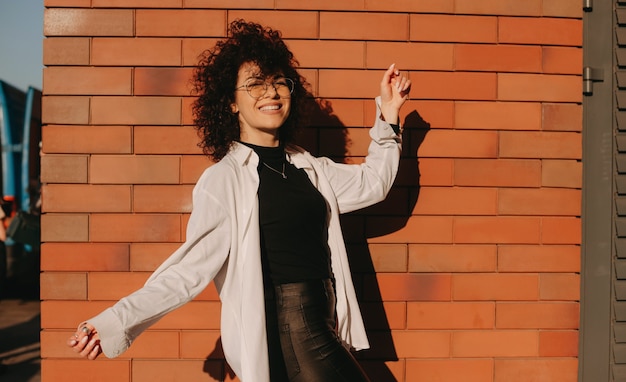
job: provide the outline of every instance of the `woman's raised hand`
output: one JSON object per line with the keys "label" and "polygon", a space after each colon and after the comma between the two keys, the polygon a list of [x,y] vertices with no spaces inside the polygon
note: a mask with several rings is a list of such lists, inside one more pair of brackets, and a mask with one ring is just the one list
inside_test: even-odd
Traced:
{"label": "woman's raised hand", "polygon": [[390,123],[394,124],[398,123],[399,111],[402,106],[408,98],[411,86],[411,81],[405,76],[400,73],[395,64],[392,64],[386,71],[383,76],[380,86],[381,106],[381,111],[384,119]]}
{"label": "woman's raised hand", "polygon": [[68,338],[67,342],[67,346],[71,347],[72,349],[82,357],[92,360],[96,359],[102,352],[100,344],[100,338],[95,328],[87,323],[82,323],[78,328],[75,334]]}

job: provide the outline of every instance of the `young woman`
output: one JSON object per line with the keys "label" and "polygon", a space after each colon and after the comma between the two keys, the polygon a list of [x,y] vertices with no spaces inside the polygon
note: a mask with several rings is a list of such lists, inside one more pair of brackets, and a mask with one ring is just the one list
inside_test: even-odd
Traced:
{"label": "young woman", "polygon": [[102,352],[108,357],[116,357],[128,348],[135,338],[164,315],[191,300],[214,279],[222,303],[221,318],[222,345],[227,362],[243,382],[286,381],[368,381],[349,349],[369,348],[353,285],[339,221],[339,214],[366,207],[382,200],[392,186],[398,168],[401,146],[399,110],[408,97],[411,83],[393,65],[384,73],[376,103],[378,113],[370,134],[372,140],[364,163],[359,165],[338,164],[326,158],[316,158],[293,144],[295,132],[301,126],[308,95],[304,80],[296,71],[297,62],[277,31],[238,19],[230,25],[228,37],[206,52],[195,73],[195,83],[199,96],[194,106],[195,122],[202,138],[201,146],[217,163],[207,169],[199,179],[193,193],[193,210],[188,224],[185,243],[158,268],[141,289],[122,299],[110,308],[80,324],[75,335],[68,339],[68,345],[83,357],[94,359]]}

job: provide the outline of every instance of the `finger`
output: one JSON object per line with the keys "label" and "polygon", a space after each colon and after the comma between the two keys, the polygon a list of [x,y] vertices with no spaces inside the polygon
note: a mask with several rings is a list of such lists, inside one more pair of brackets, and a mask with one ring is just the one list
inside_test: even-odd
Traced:
{"label": "finger", "polygon": [[395,63],[394,63],[390,65],[390,66],[385,72],[381,83],[383,84],[387,84],[391,83],[392,76],[394,75],[395,71]]}
{"label": "finger", "polygon": [[95,347],[97,344],[97,340],[94,338],[88,342],[84,348],[80,353],[81,356],[85,358],[89,356],[93,351]]}
{"label": "finger", "polygon": [[84,350],[88,342],[89,338],[90,337],[84,336],[82,338],[78,339],[76,343],[73,347],[74,352],[78,353],[82,353]]}
{"label": "finger", "polygon": [[89,354],[87,357],[88,359],[93,360],[97,358],[101,351],[101,348],[99,344],[96,344],[94,348]]}

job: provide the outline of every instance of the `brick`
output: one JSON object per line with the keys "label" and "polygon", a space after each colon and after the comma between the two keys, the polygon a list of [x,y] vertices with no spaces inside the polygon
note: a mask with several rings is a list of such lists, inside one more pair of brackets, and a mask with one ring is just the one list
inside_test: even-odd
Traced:
{"label": "brick", "polygon": [[88,231],[88,216],[85,214],[52,214],[48,213],[41,216],[41,242],[85,242],[89,240]]}
{"label": "brick", "polygon": [[503,158],[530,158],[553,159],[580,159],[582,156],[582,139],[581,135],[577,133],[561,132],[501,132],[499,135],[500,139],[499,144],[499,155]]}
{"label": "brick", "polygon": [[181,224],[179,215],[150,215],[146,214],[138,215],[104,214],[94,214],[90,216],[89,233],[89,237],[90,241],[99,242],[180,242],[181,238]]}
{"label": "brick", "polygon": [[559,0],[543,0],[543,15],[553,17],[559,17],[582,18],[583,16],[583,8],[578,4],[574,2]]}
{"label": "brick", "polygon": [[451,302],[427,302],[423,303],[409,302],[407,305],[407,328],[421,330],[438,329],[442,330],[457,329],[487,329],[495,327],[495,304],[486,302],[473,303]]}
{"label": "brick", "polygon": [[170,10],[140,9],[135,12],[136,23],[135,28],[137,37],[160,37],[164,36],[169,37],[189,37],[196,36],[200,37],[213,36],[223,36],[226,28],[225,22],[226,18],[226,11],[218,10]]}
{"label": "brick", "polygon": [[454,127],[461,129],[483,129],[506,130],[540,130],[542,127],[542,105],[539,103],[517,102],[456,102],[454,106]]}
{"label": "brick", "polygon": [[189,68],[136,68],[134,71],[134,82],[133,89],[134,95],[147,96],[145,95],[174,96],[186,96],[192,93],[192,86],[191,81],[193,69]]}
{"label": "brick", "polygon": [[181,180],[180,180],[182,184],[195,184],[202,173],[204,171],[213,164],[212,160],[207,157],[203,155],[183,155],[181,161]]}
{"label": "brick", "polygon": [[131,208],[131,190],[130,186],[88,185],[52,184],[50,185],[44,185],[42,193],[43,204],[42,208],[43,212],[130,212]]}
{"label": "brick", "polygon": [[526,72],[537,73],[542,71],[542,48],[535,46],[506,45],[467,44],[457,44],[454,48],[454,70],[477,71],[512,72]]}
{"label": "brick", "polygon": [[133,360],[132,375],[132,381],[154,381],[158,380],[167,381],[181,381],[206,380],[207,376],[204,370],[204,366],[205,360],[151,360]]}
{"label": "brick", "polygon": [[498,20],[498,41],[501,43],[524,44],[551,45],[576,46],[581,46],[583,33],[582,20],[560,18],[538,17],[534,18],[518,17],[500,17]]}
{"label": "brick", "polygon": [[133,191],[132,195],[133,201],[133,211],[142,213],[159,212],[180,213],[185,212],[190,213],[192,209],[192,194],[193,186],[189,185],[178,186],[170,185],[148,185],[144,186],[138,185],[133,187]]}
{"label": "brick", "polygon": [[67,358],[76,359],[77,357],[76,353],[69,347],[64,345],[68,338],[75,333],[75,329],[71,331],[67,330],[63,331],[51,330],[44,330],[39,333],[40,337],[41,357],[44,360],[48,358]]}
{"label": "brick", "polygon": [[497,262],[496,253],[496,245],[443,245],[411,244],[409,247],[409,272],[488,272],[495,271]]}
{"label": "brick", "polygon": [[132,243],[130,246],[130,271],[153,271],[175,251],[182,244],[178,243]]}
{"label": "brick", "polygon": [[90,179],[92,183],[127,184],[133,183],[164,184],[178,184],[179,180],[179,158],[175,156],[167,156],[145,155],[138,156],[110,155],[93,155],[90,161]]}
{"label": "brick", "polygon": [[498,21],[497,17],[483,16],[445,15],[410,14],[410,41],[458,42],[479,43],[495,43],[497,40],[498,26]]}
{"label": "brick", "polygon": [[44,243],[41,248],[41,271],[125,271],[129,270],[129,248],[127,244],[111,243]]}
{"label": "brick", "polygon": [[325,98],[372,98],[378,93],[380,81],[384,72],[378,71],[348,70],[319,70],[319,96]]}
{"label": "brick", "polygon": [[498,193],[496,189],[482,188],[462,188],[434,187],[421,187],[419,193],[419,198],[417,204],[413,210],[413,214],[420,215],[492,215],[496,214],[497,207],[498,202],[497,197]]}
{"label": "brick", "polygon": [[184,38],[182,41],[182,66],[195,66],[198,64],[201,54],[207,50],[213,48],[220,39],[218,38]]}
{"label": "brick", "polygon": [[90,101],[89,97],[73,96],[47,96],[47,95],[42,98],[42,124],[87,124],[89,121],[89,107]]}
{"label": "brick", "polygon": [[274,8],[274,0],[241,0],[234,3],[230,1],[218,0],[184,0],[184,8],[224,8],[231,9],[246,8],[244,9],[253,8]]}
{"label": "brick", "polygon": [[455,12],[461,14],[475,14],[498,15],[525,16],[542,16],[542,0],[533,0],[520,2],[510,0],[506,1],[496,0],[485,0],[478,2],[470,0],[455,0]]}
{"label": "brick", "polygon": [[406,381],[432,381],[451,382],[455,381],[474,382],[478,382],[491,381],[493,377],[493,360],[485,359],[408,359],[406,366]]}
{"label": "brick", "polygon": [[[367,232],[368,242],[373,243],[450,243],[452,240],[453,219],[449,217],[422,216],[414,216],[407,219],[399,218],[374,217],[368,219]],[[388,232],[387,226],[399,227],[404,227],[391,233],[379,237],[379,231]]]}
{"label": "brick", "polygon": [[[176,125],[181,123],[181,99],[173,97],[129,97],[113,96],[111,97],[94,97],[91,101],[91,121],[93,124],[114,125]],[[114,113],[110,112],[115,109]]]}
{"label": "brick", "polygon": [[154,329],[183,330],[205,330],[210,329],[212,330],[219,329],[220,317],[220,311],[221,307],[219,302],[197,301],[192,301],[169,313],[153,326]]}
{"label": "brick", "polygon": [[447,358],[450,354],[450,333],[443,331],[393,331],[392,335],[398,358]]}
{"label": "brick", "polygon": [[87,295],[87,279],[85,273],[50,272],[45,272],[41,274],[40,281],[40,298],[44,300],[52,300],[56,299],[71,300],[84,300]]}
{"label": "brick", "polygon": [[181,8],[183,5],[183,0],[92,0],[92,6],[95,8],[99,7],[124,8]]}
{"label": "brick", "polygon": [[407,328],[407,310],[405,302],[366,302],[360,305],[365,323],[366,328],[369,330],[401,330]]}
{"label": "brick", "polygon": [[396,0],[391,2],[376,0],[365,0],[365,9],[369,11],[378,11],[389,12],[394,11],[416,13],[454,13],[454,4],[453,0],[424,0],[420,1],[404,0]]}
{"label": "brick", "polygon": [[579,351],[579,332],[576,330],[561,330],[557,331],[541,331],[539,334],[539,356],[544,357],[574,357],[578,356]]}
{"label": "brick", "polygon": [[317,12],[300,11],[253,10],[252,10],[230,10],[228,13],[228,21],[229,23],[236,19],[255,20],[262,21],[263,25],[280,31],[284,39],[299,38],[307,39],[312,38],[318,38],[318,16]]}
{"label": "brick", "polygon": [[182,125],[189,125],[194,126],[196,125],[194,121],[193,112],[193,103],[196,99],[196,97],[182,97]]}
{"label": "brick", "polygon": [[574,131],[582,132],[582,106],[579,104],[556,104],[544,103],[542,107],[543,109],[543,119],[542,126],[543,130]]}
{"label": "brick", "polygon": [[104,38],[94,38],[92,41],[91,64],[98,66],[179,66],[182,60],[181,55],[181,49],[182,43],[180,39],[176,38]]}
{"label": "brick", "polygon": [[454,243],[479,244],[524,244],[539,243],[542,228],[540,219],[531,217],[456,217],[454,220]]}
{"label": "brick", "polygon": [[532,101],[555,102],[581,102],[582,92],[582,82],[580,76],[562,75],[534,74],[518,74],[502,73],[498,75],[498,99],[505,101]]}
{"label": "brick", "polygon": [[537,357],[538,341],[538,334],[533,331],[499,330],[495,331],[491,330],[473,330],[471,331],[457,331],[452,333],[452,354],[453,358],[481,358],[525,357]]}
{"label": "brick", "polygon": [[539,282],[538,276],[533,274],[514,274],[510,273],[506,274],[488,273],[470,273],[466,274],[456,274],[452,275],[452,299],[459,301],[486,301],[497,300],[501,301],[506,300],[510,301],[537,300],[539,292],[538,288]]}
{"label": "brick", "polygon": [[542,186],[546,187],[582,188],[582,162],[575,160],[542,160]]}
{"label": "brick", "polygon": [[582,71],[583,62],[582,53],[582,49],[578,48],[564,47],[543,47],[542,61],[543,73],[560,74],[568,74],[579,75]]}
{"label": "brick", "polygon": [[[41,302],[41,325],[44,330],[49,329],[67,329],[73,332],[76,330],[78,324],[88,318],[96,315],[111,305],[113,302],[99,302],[77,301],[46,300]],[[65,346],[64,342],[58,346]]]}
{"label": "brick", "polygon": [[376,381],[383,381],[389,378],[395,378],[391,380],[401,381],[405,374],[405,360],[389,361],[385,361],[383,362],[375,360],[370,361],[366,360],[359,360],[359,362],[366,374],[370,379]]}
{"label": "brick", "polygon": [[42,128],[42,148],[45,153],[58,153],[77,154],[82,153],[89,154],[126,154],[131,153],[131,141],[132,135],[130,126],[92,126],[70,125],[44,125]]}
{"label": "brick", "polygon": [[98,382],[114,381],[123,382],[130,382],[131,364],[129,360],[114,360],[103,362],[86,362],[81,359],[44,359],[41,363],[41,370],[42,380],[57,381],[62,381],[67,379],[69,369],[73,378]]}
{"label": "brick", "polygon": [[424,98],[429,99],[454,100],[495,100],[498,95],[498,78],[495,73],[461,72],[414,72],[409,75],[412,82],[420,85],[411,89],[411,98],[416,99]]}
{"label": "brick", "polygon": [[478,131],[456,130],[432,130],[427,132],[423,142],[418,149],[418,154],[419,158],[426,157],[465,158],[495,158],[498,154],[498,133],[494,131]]}
{"label": "brick", "polygon": [[536,303],[528,302],[526,303],[497,303],[496,308],[496,326],[500,329],[577,329],[579,326],[579,303],[564,303],[558,302],[552,303],[548,302],[542,303]]}
{"label": "brick", "polygon": [[288,40],[287,44],[302,68],[340,68],[357,69],[364,68],[365,47],[365,43],[360,41],[338,41],[316,40]]}
{"label": "brick", "polygon": [[103,9],[73,9],[49,8],[44,11],[44,36],[133,36],[133,12],[129,10]]}
{"label": "brick", "polygon": [[134,154],[202,154],[202,150],[198,146],[200,140],[196,129],[192,126],[136,126],[133,131]]}
{"label": "brick", "polygon": [[511,189],[498,189],[498,214],[505,215],[550,215],[575,216],[581,214],[581,202],[582,196],[580,190],[576,190],[556,188],[527,189],[521,188]]}
{"label": "brick", "polygon": [[377,40],[406,41],[408,36],[409,19],[404,14],[368,12],[364,13],[352,12],[322,12],[319,16],[319,35],[321,39],[358,40]]}
{"label": "brick", "polygon": [[[168,362],[167,359],[175,359],[180,358],[180,344],[178,331],[162,331],[148,330],[136,339],[128,350],[123,356],[128,358],[145,360],[158,359],[163,362]],[[133,363],[133,368],[136,366]]]}
{"label": "brick", "polygon": [[533,245],[529,246],[509,245],[503,245],[498,247],[498,271],[503,272],[580,272],[581,268],[581,251],[580,247],[573,245],[545,245],[541,246]]}
{"label": "brick", "polygon": [[497,159],[456,159],[454,162],[454,184],[458,186],[507,187],[537,187],[541,186],[542,164],[539,160],[519,160]]}
{"label": "brick", "polygon": [[510,359],[505,359],[495,360],[494,375],[494,382],[545,382],[554,381],[573,382],[578,380],[578,361],[574,358],[569,359],[526,359],[522,360]]}
{"label": "brick", "polygon": [[43,64],[47,66],[56,65],[88,65],[90,57],[90,42],[89,38],[73,37],[65,37],[61,38],[51,37],[43,39]]}
{"label": "brick", "polygon": [[365,118],[366,109],[368,105],[374,103],[370,100],[365,101],[359,100],[327,99],[317,99],[313,106],[314,108],[311,124],[316,127],[315,131],[317,132],[317,127],[327,126],[335,129],[351,127],[365,127],[371,124],[375,117],[374,115],[370,118]]}
{"label": "brick", "polygon": [[88,160],[87,156],[81,155],[47,155],[49,154],[41,156],[41,181],[44,183],[86,183],[88,174],[87,170],[88,166]]}
{"label": "brick", "polygon": [[374,272],[407,272],[407,246],[403,244],[371,244],[369,247],[369,251]]}
{"label": "brick", "polygon": [[150,275],[148,272],[90,272],[88,277],[89,289],[89,294],[88,299],[91,301],[104,300],[113,301],[118,300],[127,295],[141,288]]}
{"label": "brick", "polygon": [[57,94],[70,95],[131,95],[131,68],[107,68],[85,67],[54,67],[44,68],[43,72],[44,92],[49,95]]}
{"label": "brick", "polygon": [[[422,43],[390,42],[367,42],[366,57],[366,68],[387,69],[392,62],[395,62],[398,69],[402,71],[409,70],[430,70],[445,71],[454,69],[454,46],[450,44]],[[423,58],[428,56],[428,61]]]}
{"label": "brick", "polygon": [[542,244],[580,244],[581,242],[582,232],[581,221],[579,217],[546,217],[542,219]]}
{"label": "brick", "polygon": [[451,296],[451,279],[450,275],[440,274],[414,274],[392,273],[379,273],[374,276],[369,276],[365,279],[376,278],[371,282],[366,282],[364,300],[370,300],[380,296],[383,301],[449,301]]}
{"label": "brick", "polygon": [[453,185],[454,160],[443,158],[420,158],[419,161],[420,185],[427,186],[449,186]]}
{"label": "brick", "polygon": [[[423,139],[423,137],[430,128],[451,128],[454,124],[454,101],[443,101],[437,100],[433,101],[425,100],[408,100],[403,107],[400,116],[400,120],[406,130],[411,130],[411,145],[416,147],[420,142],[419,136]],[[376,111],[374,103],[370,101],[365,103],[366,109],[366,125],[370,125],[372,120],[374,120]],[[404,136],[406,141],[408,131],[405,131]],[[419,137],[412,137],[417,134]]]}
{"label": "brick", "polygon": [[540,274],[540,280],[539,293],[540,300],[571,301],[576,301],[580,300],[580,276],[577,274],[567,274],[549,273],[547,274]]}
{"label": "brick", "polygon": [[181,358],[192,359],[224,359],[221,342],[221,336],[219,331],[211,330],[186,330],[180,332],[180,346]]}

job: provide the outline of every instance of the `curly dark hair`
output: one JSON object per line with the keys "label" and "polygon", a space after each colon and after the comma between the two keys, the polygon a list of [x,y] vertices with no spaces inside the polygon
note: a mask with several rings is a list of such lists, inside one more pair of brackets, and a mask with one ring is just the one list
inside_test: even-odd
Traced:
{"label": "curly dark hair", "polygon": [[306,109],[307,99],[310,95],[305,88],[306,80],[297,72],[298,62],[283,41],[280,32],[253,22],[248,22],[238,19],[229,24],[227,38],[217,43],[213,49],[209,49],[202,53],[199,63],[195,70],[193,79],[194,91],[198,97],[193,105],[194,122],[201,138],[199,145],[205,154],[217,162],[226,155],[234,142],[240,138],[238,115],[232,112],[231,105],[235,100],[235,89],[239,70],[242,64],[250,62],[258,66],[263,76],[279,74],[292,79],[295,85],[291,98],[291,110],[289,116],[279,130],[279,140],[284,146],[293,143],[296,131],[300,128]]}

